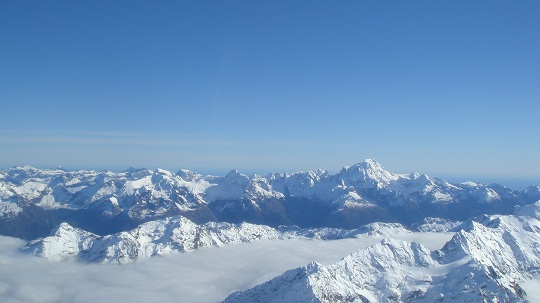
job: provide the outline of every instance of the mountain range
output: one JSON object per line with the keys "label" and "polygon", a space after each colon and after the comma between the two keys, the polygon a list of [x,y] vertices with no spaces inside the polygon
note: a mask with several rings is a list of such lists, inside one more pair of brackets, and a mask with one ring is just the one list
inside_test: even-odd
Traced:
{"label": "mountain range", "polygon": [[63,222],[86,231],[98,237],[131,230],[143,223],[178,216],[200,225],[210,222],[249,223],[269,226],[275,228],[282,225],[316,228],[326,227],[352,229],[374,222],[395,222],[408,226],[433,217],[455,221],[462,221],[481,214],[511,214],[516,206],[526,205],[540,200],[540,186],[531,186],[521,191],[516,191],[501,185],[470,182],[455,184],[417,173],[397,174],[386,171],[377,161],[368,159],[360,163],[345,167],[333,175],[322,169],[292,173],[275,173],[247,176],[234,170],[223,176],[206,176],[184,169],[174,173],[166,170],[130,169],[118,173],[107,171],[65,171],[61,169],[42,170],[31,167],[16,167],[0,171],[0,234],[28,239],[33,239],[46,236]]}
{"label": "mountain range", "polygon": [[262,302],[319,302],[323,303],[340,302],[471,302],[475,303],[494,302],[527,302],[527,294],[520,284],[527,279],[540,279],[540,201],[533,204],[516,207],[512,215],[480,215],[464,222],[454,222],[444,219],[428,218],[421,224],[414,225],[417,231],[451,231],[454,236],[440,249],[432,251],[420,243],[397,240],[400,236],[414,239],[414,234],[399,223],[372,223],[353,230],[326,228],[272,227],[247,223],[236,224],[211,222],[199,225],[181,216],[170,217],[144,223],[131,230],[110,235],[100,236],[62,223],[47,237],[31,241],[21,250],[56,261],[74,258],[87,262],[126,264],[154,256],[189,251],[202,247],[278,239],[312,239],[331,240],[362,237],[377,238],[380,242],[352,253],[333,265],[325,266],[315,262],[290,270],[266,282],[249,289],[232,292],[223,303]]}
{"label": "mountain range", "polygon": [[[288,271],[252,288],[232,292],[223,302],[404,302],[527,302],[528,296],[521,284],[528,279],[539,280],[540,273],[540,186],[531,186],[518,192],[501,185],[470,182],[456,184],[416,173],[396,174],[385,170],[378,162],[369,159],[331,174],[324,170],[247,176],[234,170],[223,176],[204,176],[188,170],[181,170],[175,173],[165,170],[129,169],[123,172],[67,171],[60,169],[41,170],[31,167],[16,167],[0,171],[0,234],[31,240],[20,250],[55,261],[73,259],[89,263],[125,264],[156,256],[189,251],[204,247],[267,240],[312,239],[331,240],[365,237],[380,242],[349,254],[336,264],[324,265],[314,262]],[[452,238],[440,249],[431,250],[420,243],[408,240],[419,236],[415,232],[443,232]]]}
{"label": "mountain range", "polygon": [[237,243],[247,243],[262,240],[315,239],[324,240],[333,240],[360,237],[375,237],[380,238],[387,237],[391,234],[403,234],[412,233],[399,224],[395,223],[373,223],[363,226],[359,229],[347,230],[332,228],[311,228],[303,229],[296,227],[281,227],[276,229],[265,225],[258,225],[247,223],[238,224],[210,222],[198,225],[183,217],[177,216],[144,223],[131,230],[104,236],[100,236],[78,228],[73,227],[66,223],[62,223],[47,237],[31,241],[21,250],[52,260],[58,261],[74,258],[80,261],[95,263],[104,263],[125,264],[152,257],[174,253],[190,251],[201,247],[218,246]]}

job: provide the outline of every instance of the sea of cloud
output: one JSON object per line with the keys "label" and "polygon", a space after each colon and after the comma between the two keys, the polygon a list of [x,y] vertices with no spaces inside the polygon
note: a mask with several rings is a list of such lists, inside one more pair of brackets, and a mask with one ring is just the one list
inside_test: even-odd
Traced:
{"label": "sea of cloud", "polygon": [[540,281],[538,280],[527,280],[529,281],[524,281],[519,283],[519,284],[525,291],[527,295],[527,298],[529,302],[540,302]]}
{"label": "sea of cloud", "polygon": [[[328,241],[316,240],[280,240],[228,245],[223,247],[209,247],[186,253],[179,253],[161,257],[157,257],[127,265],[87,264],[75,261],[56,262],[19,252],[18,248],[25,244],[22,240],[0,236],[0,302],[68,302],[73,303],[82,302],[219,302],[233,291],[252,287],[278,275],[289,269],[305,265],[312,261],[316,261],[325,265],[333,264],[348,254],[379,242],[381,238],[363,238]],[[431,249],[439,249],[452,235],[447,233],[438,234],[417,233],[403,236],[406,241],[416,240]]]}

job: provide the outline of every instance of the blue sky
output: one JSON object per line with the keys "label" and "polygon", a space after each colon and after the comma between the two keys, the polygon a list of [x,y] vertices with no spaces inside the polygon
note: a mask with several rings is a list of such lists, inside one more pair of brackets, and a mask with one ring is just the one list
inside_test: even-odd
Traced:
{"label": "blue sky", "polygon": [[540,20],[540,1],[140,1],[5,1],[0,2],[0,147],[0,167],[19,165],[120,170],[129,166],[172,169],[185,168],[219,174],[235,167],[246,172],[301,170],[323,167],[332,171],[372,157],[394,172],[417,171],[437,176],[465,176],[540,179]]}

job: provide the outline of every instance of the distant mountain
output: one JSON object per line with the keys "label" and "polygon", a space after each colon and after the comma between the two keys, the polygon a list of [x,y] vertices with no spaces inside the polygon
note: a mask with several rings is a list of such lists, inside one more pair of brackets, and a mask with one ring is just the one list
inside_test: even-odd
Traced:
{"label": "distant mountain", "polygon": [[524,279],[539,278],[540,272],[540,252],[537,247],[540,240],[540,203],[518,209],[515,215],[504,216],[500,215],[481,216],[467,222],[441,250],[431,251],[420,244],[386,239],[375,245],[351,254],[332,266],[325,266],[315,263],[286,272],[282,275],[250,289],[233,293],[223,302],[249,303],[266,302],[441,302],[526,302],[526,293],[519,285]]}
{"label": "distant mountain", "polygon": [[368,223],[382,221],[409,224],[433,217],[455,220],[465,220],[480,214],[510,214],[516,205],[525,205],[540,200],[540,187],[532,186],[522,191],[515,191],[497,184],[488,185],[470,182],[459,184],[452,184],[440,179],[414,173],[404,175],[388,172],[375,160],[366,160],[331,175],[325,170],[315,170],[304,172],[247,176],[234,170],[223,176],[205,176],[186,170],[180,170],[176,174],[165,170],[129,169],[119,173],[107,171],[65,171],[60,169],[42,170],[30,167],[17,167],[0,171],[0,234],[30,239],[46,236],[54,228],[63,222],[98,235],[106,235],[130,230],[145,222],[180,215],[198,224],[214,221],[222,221],[232,223],[248,222],[276,227],[280,225],[297,225],[301,227],[318,227],[355,228]]}

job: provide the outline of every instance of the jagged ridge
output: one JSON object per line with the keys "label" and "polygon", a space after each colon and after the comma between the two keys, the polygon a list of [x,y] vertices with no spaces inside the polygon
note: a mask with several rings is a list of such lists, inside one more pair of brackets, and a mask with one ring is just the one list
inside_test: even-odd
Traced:
{"label": "jagged ridge", "polygon": [[181,216],[168,218],[144,223],[132,230],[105,236],[99,236],[81,229],[75,228],[66,223],[61,224],[47,237],[29,242],[22,250],[53,260],[63,260],[69,258],[76,258],[87,262],[124,264],[159,255],[194,250],[201,247],[218,246],[233,243],[247,243],[260,240],[287,239],[315,239],[330,240],[356,237],[361,236],[384,236],[390,233],[409,233],[404,227],[398,224],[386,223],[374,223],[355,230],[346,230],[331,228],[302,229],[297,227],[281,227],[277,229],[268,226],[245,223],[236,224],[211,222],[199,225]]}
{"label": "jagged ridge", "polygon": [[304,172],[247,176],[233,170],[225,176],[205,176],[186,170],[181,170],[175,174],[165,170],[130,169],[120,173],[87,171],[41,170],[30,167],[11,168],[0,172],[0,234],[30,239],[45,236],[56,226],[62,222],[102,235],[110,234],[131,229],[144,222],[174,216],[181,215],[199,224],[212,221],[223,221],[233,223],[247,222],[272,226],[287,225],[298,225],[302,227],[325,227],[356,228],[364,224],[380,221],[408,224],[422,220],[427,217],[440,217],[453,220],[466,220],[473,216],[485,213],[510,213],[515,205],[523,205],[540,199],[540,187],[532,186],[520,192],[495,184],[490,185],[473,183],[451,184],[443,180],[415,173],[404,175],[388,172],[375,160],[366,160],[361,163],[344,168],[333,176],[324,170],[315,170]]}
{"label": "jagged ridge", "polygon": [[527,278],[539,278],[540,252],[537,244],[540,239],[540,223],[537,214],[540,207],[539,203],[515,211],[520,216],[481,216],[465,223],[460,231],[440,250],[431,252],[420,244],[386,239],[373,246],[353,253],[334,265],[328,266],[312,263],[306,266],[288,271],[282,275],[251,289],[233,293],[223,302],[429,302],[526,302],[526,294],[518,283]]}

